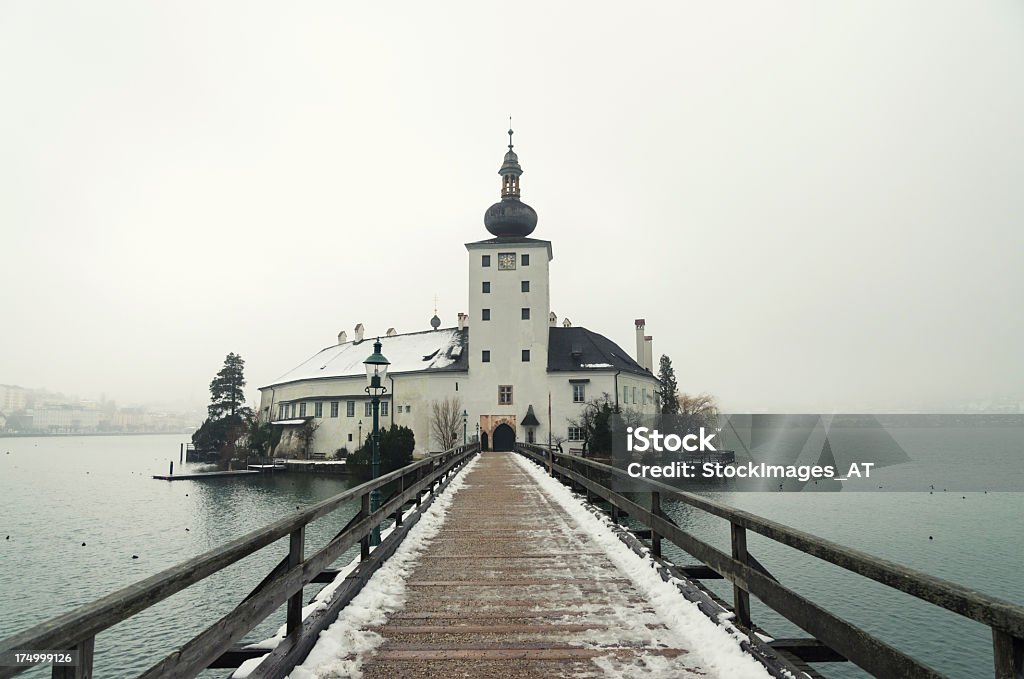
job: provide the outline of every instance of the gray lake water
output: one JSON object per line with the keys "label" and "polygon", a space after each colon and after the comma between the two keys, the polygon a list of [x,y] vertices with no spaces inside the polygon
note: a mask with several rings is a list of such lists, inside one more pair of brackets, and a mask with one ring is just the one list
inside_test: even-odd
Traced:
{"label": "gray lake water", "polygon": [[[152,480],[153,473],[166,473],[169,460],[177,461],[180,436],[0,438],[0,637],[4,637],[157,572],[349,487],[346,477],[305,474],[285,474],[170,482]],[[781,522],[1022,604],[1022,565],[1024,494],[1001,492],[875,493],[719,493],[717,499]],[[991,676],[991,638],[989,629],[748,532],[750,550],[781,582],[956,679]],[[97,638],[97,677],[133,677],[236,606],[286,552],[285,540],[106,632]],[[670,505],[665,508],[682,525],[727,552],[729,543],[728,523],[687,507]],[[325,543],[358,510],[354,504],[310,526],[307,552]],[[753,618],[775,636],[802,636],[797,630],[752,598]],[[827,675],[844,679],[866,676],[846,663],[820,666]],[[250,634],[251,641],[271,635],[284,620],[282,612]],[[712,580],[709,584],[728,600],[732,589]],[[666,546],[666,554],[682,564],[693,561]],[[21,676],[42,677],[48,673],[40,667]],[[220,678],[228,673],[222,670],[205,673]],[[338,561],[347,564],[354,550]]]}
{"label": "gray lake water", "polygon": [[[316,474],[270,474],[195,481],[157,481],[151,475],[165,473],[172,458],[177,472],[196,471],[200,466],[178,464],[180,435],[145,436],[0,438],[0,637],[6,637],[270,523],[295,510],[334,495],[350,487],[348,477]],[[237,606],[287,552],[287,538],[97,636],[96,677],[134,677]],[[307,530],[307,553],[324,544],[358,511],[355,502],[312,524]],[[248,638],[254,641],[272,635],[284,621],[283,612],[260,625]],[[48,668],[37,668],[20,676],[49,677]],[[203,674],[222,678],[230,672],[218,669]],[[339,564],[352,560],[356,549],[339,559]]]}

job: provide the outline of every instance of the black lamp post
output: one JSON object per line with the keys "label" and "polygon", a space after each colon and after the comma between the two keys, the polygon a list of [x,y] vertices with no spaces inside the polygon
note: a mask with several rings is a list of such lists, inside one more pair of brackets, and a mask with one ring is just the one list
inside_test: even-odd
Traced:
{"label": "black lamp post", "polygon": [[463,413],[464,434],[464,438],[463,445],[466,446],[467,444],[467,431],[468,413],[465,409]]}
{"label": "black lamp post", "polygon": [[[371,473],[372,479],[377,479],[380,474],[379,418],[380,398],[386,391],[383,382],[390,362],[381,354],[382,345],[378,337],[373,346],[375,351],[364,362],[368,380],[368,385],[365,390],[371,398],[372,406],[372,446]],[[377,488],[370,492],[370,510],[371,514],[377,511],[380,506],[380,492]],[[379,525],[375,525],[370,537],[370,546],[376,546],[380,544],[380,538]]]}

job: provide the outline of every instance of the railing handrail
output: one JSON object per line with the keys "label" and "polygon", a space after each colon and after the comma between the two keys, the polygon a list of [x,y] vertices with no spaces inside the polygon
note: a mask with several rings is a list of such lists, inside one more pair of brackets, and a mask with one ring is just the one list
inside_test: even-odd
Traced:
{"label": "railing handrail", "polygon": [[[554,459],[567,458],[577,463],[636,482],[640,481],[652,490],[660,493],[662,501],[669,497],[733,522],[783,544],[960,615],[984,624],[1002,629],[1018,637],[1024,636],[1024,606],[979,592],[958,584],[851,547],[844,546],[834,542],[751,513],[657,481],[632,477],[620,469],[576,455],[554,452]],[[524,448],[536,447],[529,444],[519,444]],[[544,448],[533,452],[543,454]]]}
{"label": "railing handrail", "polygon": [[471,444],[454,448],[440,455],[418,461],[319,502],[306,509],[294,512],[264,527],[260,528],[86,604],[0,640],[0,652],[19,649],[66,649],[111,627],[252,554],[333,511],[345,503],[363,496],[371,491],[403,478],[424,467],[436,467],[461,456],[475,447]]}

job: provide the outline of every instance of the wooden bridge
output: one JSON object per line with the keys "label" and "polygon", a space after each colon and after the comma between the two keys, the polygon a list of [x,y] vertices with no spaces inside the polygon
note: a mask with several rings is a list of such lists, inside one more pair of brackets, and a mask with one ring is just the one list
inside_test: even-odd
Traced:
{"label": "wooden bridge", "polygon": [[[285,537],[289,553],[233,611],[138,676],[147,678],[195,676],[208,668],[234,668],[259,661],[248,676],[280,678],[299,668],[315,670],[325,654],[313,650],[320,637],[366,586],[425,515],[423,528],[436,531],[418,547],[406,576],[400,605],[365,631],[375,638],[373,650],[358,655],[343,648],[330,657],[340,662],[358,660],[365,677],[504,676],[512,677],[593,676],[604,671],[654,670],[654,676],[736,677],[741,676],[823,676],[806,663],[850,661],[878,677],[938,678],[945,675],[800,596],[774,578],[747,549],[746,534],[749,530],[993,628],[993,669],[976,674],[1004,679],[1021,678],[1024,664],[1024,608],[652,481],[648,492],[623,495],[611,489],[616,469],[579,457],[521,444],[517,453],[478,453],[474,446],[459,447],[358,486],[87,605],[0,641],[0,654],[13,650],[77,650],[78,665],[53,667],[53,677],[92,678],[95,635]],[[687,533],[660,510],[665,502],[680,502],[724,519],[732,536],[732,553],[722,552]],[[749,615],[751,594],[807,632],[807,638],[767,641]],[[361,509],[324,547],[306,555],[305,526],[358,499]],[[332,564],[355,544],[361,545],[359,566],[345,574],[323,606],[303,617],[304,587],[339,577]],[[287,635],[271,650],[238,645],[253,628],[283,605],[287,612]],[[556,478],[618,523],[628,514],[633,530],[617,525],[596,530],[583,524],[594,519],[545,474]],[[649,580],[652,572],[659,587],[671,582],[671,596],[691,600],[704,615],[697,635],[691,619],[682,626],[671,603]],[[679,567],[660,558],[665,539],[692,555],[701,565]],[[733,602],[721,601],[699,583],[707,578],[727,578],[734,586]],[[368,544],[372,528],[390,519],[395,525],[377,548]],[[725,635],[735,647],[733,657],[711,656],[708,650]],[[369,512],[369,491],[383,489],[387,498],[376,513]],[[0,666],[0,679],[15,676],[27,667]],[[460,490],[446,489],[455,477]]]}

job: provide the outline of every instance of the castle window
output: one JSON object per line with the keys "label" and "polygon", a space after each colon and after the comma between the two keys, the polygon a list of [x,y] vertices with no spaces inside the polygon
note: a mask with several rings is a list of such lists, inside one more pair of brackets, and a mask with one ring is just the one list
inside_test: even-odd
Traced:
{"label": "castle window", "polygon": [[332,401],[330,405],[330,417],[335,418],[339,416],[339,401]]}
{"label": "castle window", "polygon": [[522,320],[529,320],[530,318],[530,308],[522,308],[521,311],[521,316]]}
{"label": "castle window", "polygon": [[584,429],[581,427],[568,427],[567,437],[568,441],[572,441],[577,442],[584,440]]}
{"label": "castle window", "polygon": [[314,403],[314,418],[323,418],[323,403],[319,401]]}
{"label": "castle window", "polygon": [[346,417],[355,417],[355,401],[350,400],[346,402]]}
{"label": "castle window", "polygon": [[348,441],[351,442],[353,441],[353,436],[350,432],[348,435]]}
{"label": "castle window", "polygon": [[491,358],[491,354],[489,350],[483,350],[481,356],[481,361],[484,363],[489,363]]}
{"label": "castle window", "polygon": [[632,389],[632,402],[634,405],[637,401],[637,390],[635,386],[633,386]]}
{"label": "castle window", "polygon": [[279,419],[284,419],[286,416],[286,411],[287,407],[286,404],[279,404],[279,411],[278,415]]}
{"label": "castle window", "polygon": [[482,267],[490,267],[491,265],[491,259],[490,255],[483,255],[482,258]]}
{"label": "castle window", "polygon": [[482,320],[485,321],[489,321],[490,319],[490,309],[482,309]]}
{"label": "castle window", "polygon": [[522,281],[521,282],[521,291],[525,293],[530,292],[530,281],[526,280]]}
{"label": "castle window", "polygon": [[364,417],[372,417],[373,413],[372,401],[367,400],[364,404]]}
{"label": "castle window", "polygon": [[623,394],[622,399],[623,403],[628,403],[628,387],[624,385],[623,388]]}
{"label": "castle window", "polygon": [[380,416],[388,416],[389,412],[389,401],[381,401],[380,406]]}
{"label": "castle window", "polygon": [[522,350],[522,357],[521,355],[522,362],[529,362],[530,360],[530,350],[526,349],[528,350]]}
{"label": "castle window", "polygon": [[522,254],[521,257],[521,265],[524,266],[529,266],[530,262],[530,259],[529,254]]}
{"label": "castle window", "polygon": [[498,388],[498,405],[511,405],[513,402],[513,387],[510,385],[500,385]]}
{"label": "castle window", "polygon": [[585,403],[585,384],[581,383],[576,383],[572,385],[573,395],[573,403]]}
{"label": "castle window", "polygon": [[482,293],[486,294],[491,292],[491,285],[489,281],[483,281],[482,284]]}
{"label": "castle window", "polygon": [[299,417],[305,417],[306,415],[306,404],[307,403],[303,402],[299,404]]}

